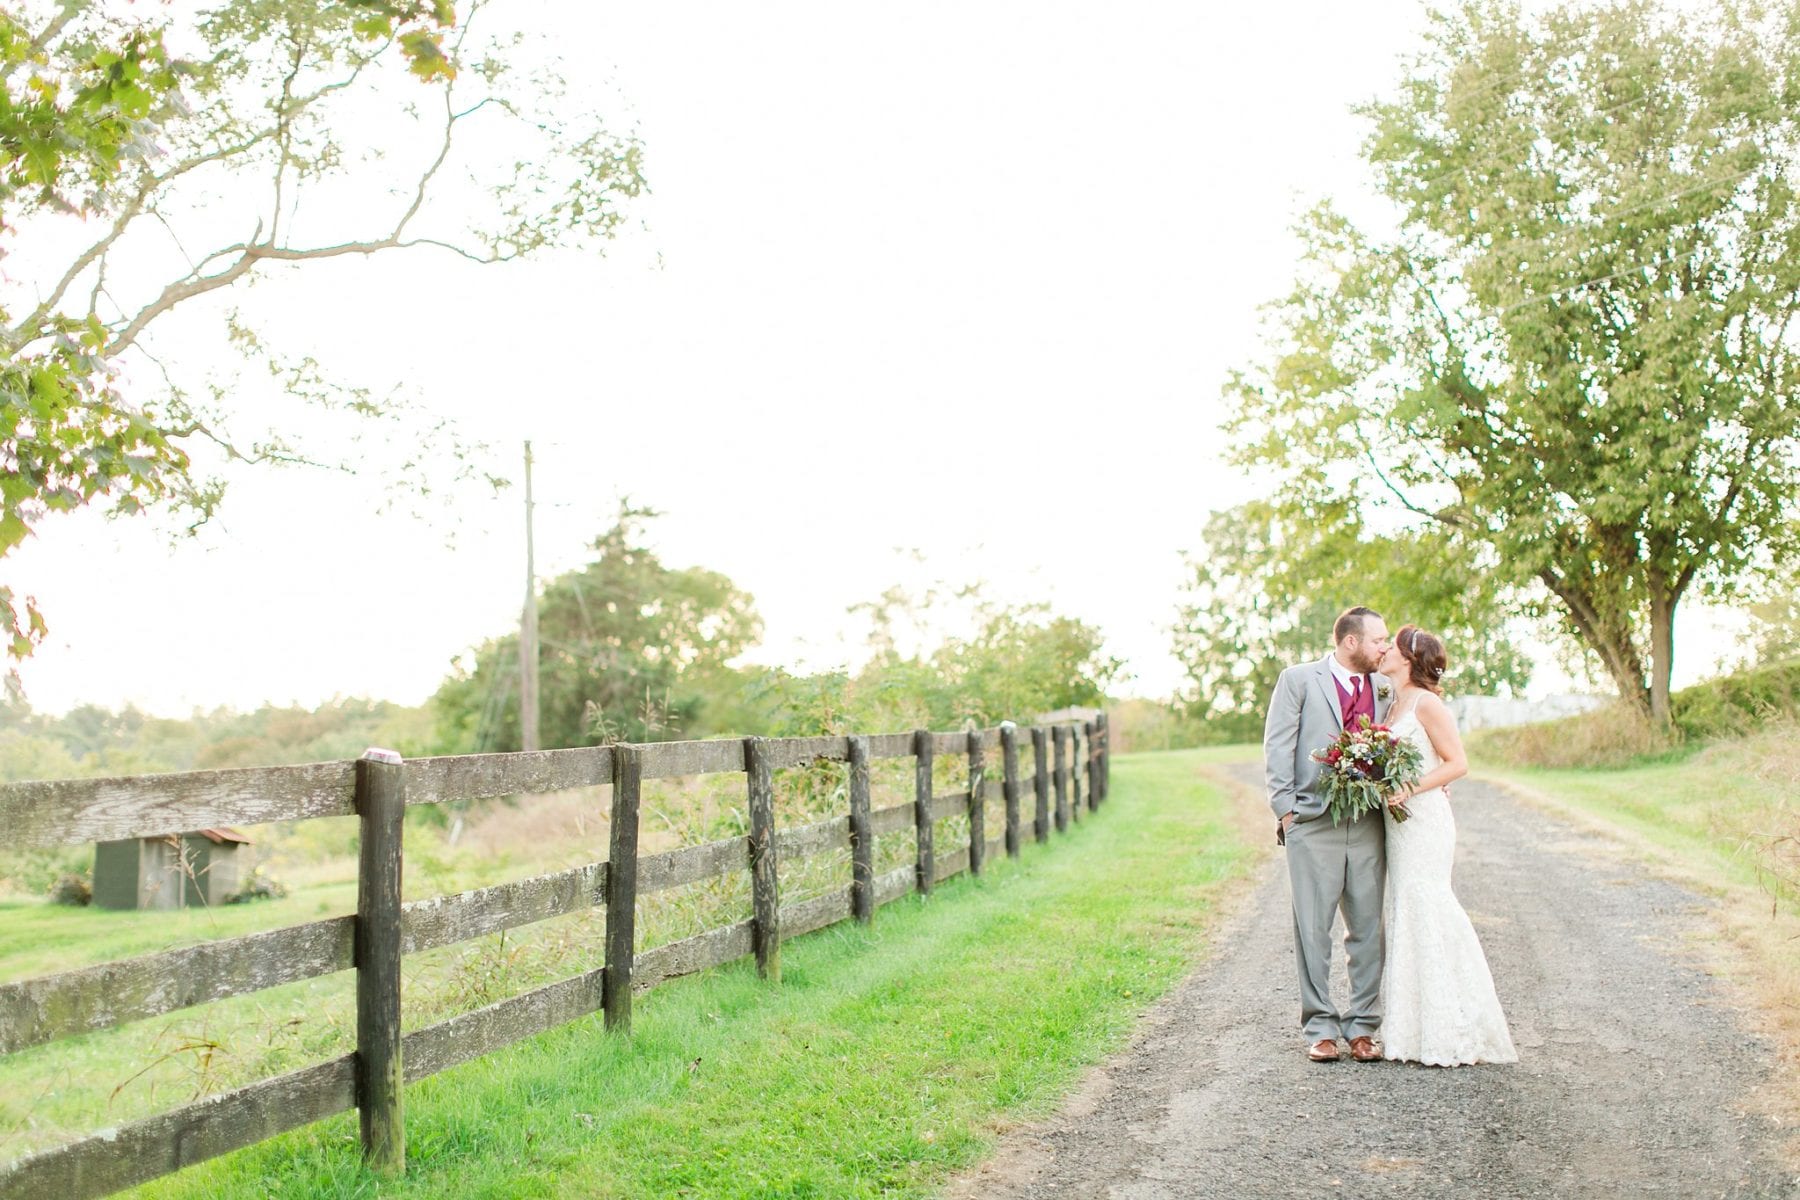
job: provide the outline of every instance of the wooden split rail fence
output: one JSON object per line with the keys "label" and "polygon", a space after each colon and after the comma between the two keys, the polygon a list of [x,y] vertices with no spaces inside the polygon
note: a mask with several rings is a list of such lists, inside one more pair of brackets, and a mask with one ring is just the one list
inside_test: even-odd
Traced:
{"label": "wooden split rail fence", "polygon": [[[154,836],[202,828],[357,815],[361,831],[357,913],[0,985],[0,1055],[192,1006],[351,969],[356,970],[356,1051],[0,1165],[0,1200],[77,1200],[105,1195],[356,1107],[365,1159],[379,1172],[400,1172],[404,1163],[403,1085],[601,1010],[608,1030],[629,1031],[633,994],[667,980],[754,954],[760,974],[779,979],[781,941],[847,919],[869,922],[878,906],[1018,850],[1025,836],[1044,842],[1082,814],[1105,800],[1111,775],[1106,715],[1090,723],[938,733],[698,741],[418,759],[372,750],[359,761],[0,786],[0,824],[15,844],[44,846]],[[563,871],[415,902],[402,902],[403,816],[406,806],[548,792],[611,783],[609,859]],[[604,966],[410,1033],[401,1034],[401,957],[595,907],[604,906]],[[744,772],[750,835],[639,857],[639,801],[646,778]],[[636,897],[745,870],[751,873],[753,919],[640,952],[636,949]],[[849,764],[849,813],[800,827],[776,827],[773,771],[820,761]],[[852,853],[850,887],[784,906],[780,892],[780,862],[846,848]],[[871,811],[870,761],[915,757],[914,800]],[[874,839],[910,830],[915,838],[914,862],[875,876]],[[934,759],[965,755],[969,788],[947,795],[933,794]],[[934,821],[967,814],[970,841],[943,854],[933,843]],[[988,839],[985,803],[997,786],[1004,803],[1004,833]],[[1020,776],[1020,733],[1029,737],[1033,773]],[[998,750],[1001,770],[991,773],[988,754]]]}

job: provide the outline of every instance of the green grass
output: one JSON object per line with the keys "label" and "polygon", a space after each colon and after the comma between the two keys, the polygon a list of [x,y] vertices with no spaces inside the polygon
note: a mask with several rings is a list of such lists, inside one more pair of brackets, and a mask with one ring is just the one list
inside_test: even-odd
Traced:
{"label": "green grass", "polygon": [[1050,1112],[1085,1067],[1122,1045],[1141,1011],[1190,969],[1201,951],[1220,896],[1258,857],[1238,840],[1221,792],[1203,776],[1203,763],[1233,760],[1228,750],[1118,758],[1111,803],[1045,847],[1028,845],[1021,862],[994,862],[983,879],[958,878],[927,900],[909,898],[883,908],[871,929],[839,926],[785,945],[781,985],[766,985],[743,963],[670,984],[638,999],[632,1038],[606,1036],[597,1017],[570,1025],[407,1089],[408,1170],[403,1180],[378,1181],[361,1168],[351,1113],[147,1185],[135,1194],[159,1197],[927,1196],[952,1172],[981,1158],[1005,1123]]}

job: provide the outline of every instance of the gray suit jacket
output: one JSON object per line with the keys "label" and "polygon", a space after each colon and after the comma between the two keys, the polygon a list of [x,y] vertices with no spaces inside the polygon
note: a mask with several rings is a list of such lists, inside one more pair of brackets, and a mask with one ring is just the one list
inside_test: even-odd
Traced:
{"label": "gray suit jacket", "polygon": [[[1271,807],[1278,820],[1292,810],[1298,823],[1313,820],[1325,813],[1324,796],[1317,794],[1322,765],[1311,758],[1312,752],[1326,746],[1343,728],[1341,709],[1328,654],[1318,661],[1286,668],[1280,675],[1267,713],[1264,738],[1265,778]],[[1390,705],[1392,689],[1386,678],[1373,674],[1367,678],[1375,687],[1375,721],[1382,722]]]}

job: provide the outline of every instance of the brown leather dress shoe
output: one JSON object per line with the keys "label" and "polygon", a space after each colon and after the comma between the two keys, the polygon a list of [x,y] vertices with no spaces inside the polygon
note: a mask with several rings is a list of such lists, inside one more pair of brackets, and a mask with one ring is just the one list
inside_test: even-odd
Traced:
{"label": "brown leather dress shoe", "polygon": [[1321,1063],[1336,1062],[1340,1060],[1340,1054],[1336,1041],[1332,1039],[1323,1039],[1310,1046],[1307,1051],[1308,1057],[1311,1061]]}
{"label": "brown leather dress shoe", "polygon": [[1354,1061],[1361,1063],[1381,1061],[1381,1055],[1375,1045],[1373,1038],[1365,1035],[1350,1039],[1349,1043],[1351,1054]]}

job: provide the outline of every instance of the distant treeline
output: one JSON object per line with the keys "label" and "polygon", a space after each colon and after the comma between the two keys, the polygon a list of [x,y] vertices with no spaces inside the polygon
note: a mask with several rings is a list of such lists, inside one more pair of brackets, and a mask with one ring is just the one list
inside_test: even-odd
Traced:
{"label": "distant treeline", "polygon": [[[624,506],[615,525],[594,541],[591,563],[543,584],[539,600],[541,737],[543,748],[740,734],[784,735],[985,725],[1071,706],[1099,706],[1122,667],[1103,653],[1099,629],[1041,606],[984,603],[977,587],[953,595],[961,629],[927,649],[900,649],[907,626],[930,626],[938,596],[916,597],[898,588],[859,608],[870,624],[867,661],[860,669],[808,674],[733,664],[756,643],[762,628],[751,597],[715,571],[667,568],[642,542],[642,525],[654,513]],[[148,773],[350,758],[377,744],[411,756],[516,750],[520,743],[517,634],[507,632],[453,662],[452,672],[429,702],[415,708],[379,700],[337,699],[313,709],[265,706],[249,713],[221,709],[176,719],[86,705],[52,718],[18,703],[0,710],[0,780]]]}

